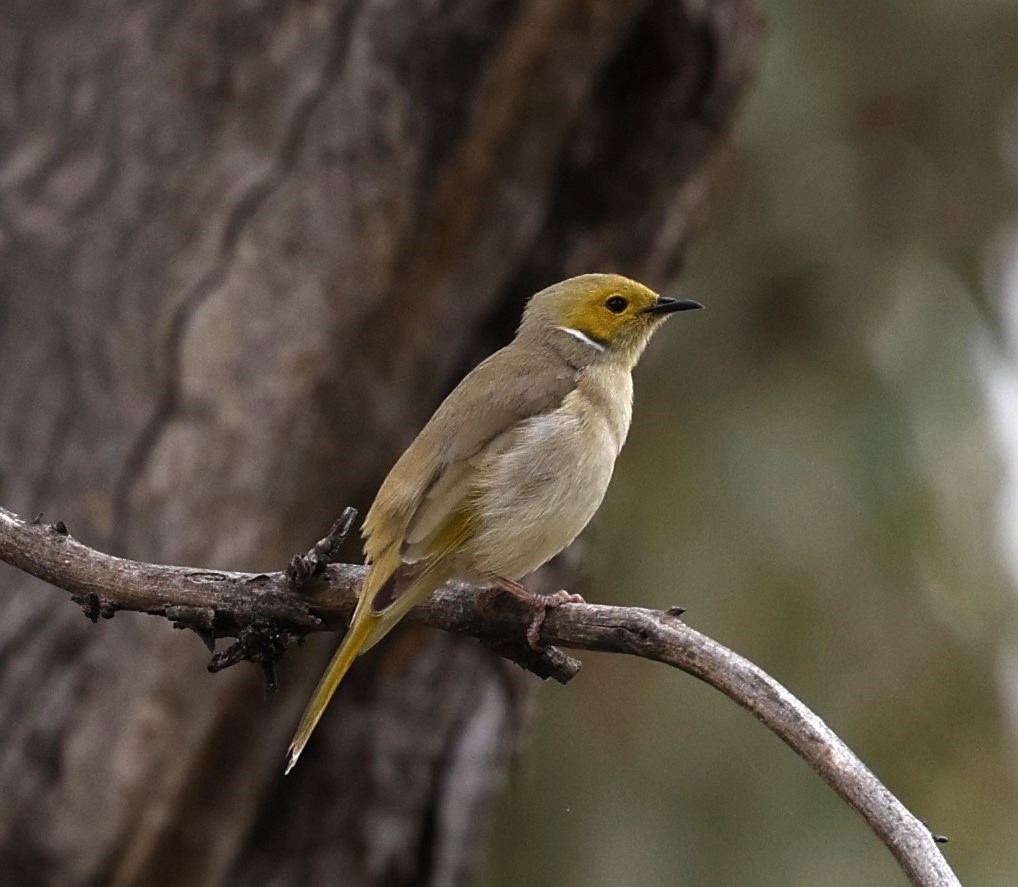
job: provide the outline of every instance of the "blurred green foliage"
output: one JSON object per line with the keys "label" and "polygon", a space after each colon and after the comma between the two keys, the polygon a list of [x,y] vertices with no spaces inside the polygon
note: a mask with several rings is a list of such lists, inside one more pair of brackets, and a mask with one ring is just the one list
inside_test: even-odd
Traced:
{"label": "blurred green foliage", "polygon": [[[991,368],[1015,369],[1015,349],[1007,331],[1003,267],[1018,244],[1018,3],[960,0],[830,3],[772,0],[763,66],[726,158],[720,163],[706,226],[679,287],[710,310],[676,317],[658,337],[637,376],[635,423],[606,502],[585,543],[591,600],[656,606],[685,605],[689,622],[759,663],[817,711],[914,812],[952,840],[945,850],[964,884],[1018,884],[1018,620],[998,523],[1002,482],[1017,457],[999,446],[988,391]],[[891,856],[853,813],[776,738],[712,689],[657,664],[587,655],[583,674],[567,688],[542,686],[532,736],[497,818],[484,882],[489,885],[861,885],[906,883]]]}

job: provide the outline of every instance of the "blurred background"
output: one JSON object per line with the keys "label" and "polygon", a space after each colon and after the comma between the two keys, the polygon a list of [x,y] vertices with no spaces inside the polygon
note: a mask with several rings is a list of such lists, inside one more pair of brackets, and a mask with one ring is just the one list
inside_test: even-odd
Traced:
{"label": "blurred background", "polygon": [[[603,510],[580,544],[585,577],[574,584],[592,601],[688,609],[688,622],[758,663],[814,709],[918,816],[951,840],[944,850],[966,885],[1014,885],[1018,870],[1018,1],[992,0],[760,0],[460,0],[415,4],[378,0],[56,0],[5,4],[0,19],[0,505],[66,523],[81,541],[129,558],[272,571],[322,535],[343,505],[367,506],[385,472],[465,369],[511,336],[525,295],[574,272],[616,269],[704,302],[709,310],[678,316],[657,336],[637,373],[635,421]],[[295,773],[283,781],[279,766],[294,723],[336,640],[322,635],[286,657],[281,694],[266,704],[256,667],[209,675],[201,642],[159,620],[126,614],[92,627],[62,594],[7,568],[0,572],[0,885],[361,887],[702,885],[708,887],[904,884],[893,858],[859,820],[787,747],[717,692],[661,665],[593,654],[570,686],[542,685],[463,638],[407,626],[353,670]]]}
{"label": "blurred background", "polygon": [[[656,340],[637,374],[635,421],[605,505],[584,540],[589,600],[688,609],[688,622],[752,659],[808,703],[916,814],[951,839],[944,852],[966,885],[1013,885],[1018,877],[1018,680],[1018,75],[1018,3],[965,0],[835,3],[771,0],[761,69],[716,175],[702,233],[676,286],[709,310],[676,318]],[[485,883],[494,887],[518,884],[860,885],[906,883],[889,854],[846,806],[779,741],[714,690],[658,665],[587,654],[583,673],[568,687],[542,686],[530,739],[497,816]]]}

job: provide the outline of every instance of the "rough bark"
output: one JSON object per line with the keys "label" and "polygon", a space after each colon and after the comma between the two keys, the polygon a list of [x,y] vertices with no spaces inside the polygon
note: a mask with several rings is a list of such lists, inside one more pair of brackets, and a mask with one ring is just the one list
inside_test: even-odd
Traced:
{"label": "rough bark", "polygon": [[[583,270],[619,270],[661,285],[675,270],[705,187],[707,162],[722,140],[753,63],[760,26],[750,0],[550,2],[170,2],[8,3],[0,27],[0,501],[22,512],[48,511],[96,547],[147,560],[260,570],[279,568],[347,503],[364,505],[389,464],[463,368],[507,336],[527,292]],[[190,637],[121,616],[100,637],[69,607],[5,568],[0,615],[0,869],[18,884],[457,884],[469,880],[491,793],[502,779],[523,721],[526,693],[496,658],[446,633],[400,632],[351,676],[295,775],[283,781],[278,767],[288,734],[330,644],[309,644],[287,669],[285,691],[266,705],[255,669],[209,677]]]}

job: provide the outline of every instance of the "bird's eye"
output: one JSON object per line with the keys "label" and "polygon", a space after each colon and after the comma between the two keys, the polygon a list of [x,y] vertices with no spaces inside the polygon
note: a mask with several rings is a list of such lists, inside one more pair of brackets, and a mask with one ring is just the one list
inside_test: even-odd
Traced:
{"label": "bird's eye", "polygon": [[626,310],[628,303],[624,297],[616,295],[606,299],[605,306],[610,311],[616,314],[619,314]]}

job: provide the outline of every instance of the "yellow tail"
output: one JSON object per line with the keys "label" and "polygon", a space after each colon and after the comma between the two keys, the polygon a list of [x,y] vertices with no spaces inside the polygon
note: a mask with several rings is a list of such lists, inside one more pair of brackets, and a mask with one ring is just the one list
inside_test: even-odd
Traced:
{"label": "yellow tail", "polygon": [[288,749],[285,773],[289,773],[295,765],[338,686],[356,657],[376,644],[415,606],[424,600],[449,577],[444,570],[429,569],[421,573],[390,606],[381,613],[375,614],[371,606],[380,586],[385,583],[376,578],[385,575],[384,567],[366,578],[364,589],[355,611],[350,628],[314,691]]}
{"label": "yellow tail", "polygon": [[288,748],[285,774],[289,773],[295,765],[339,684],[354,660],[358,655],[380,619],[369,608],[359,605],[350,628],[319,682],[304,712],[296,732]]}

